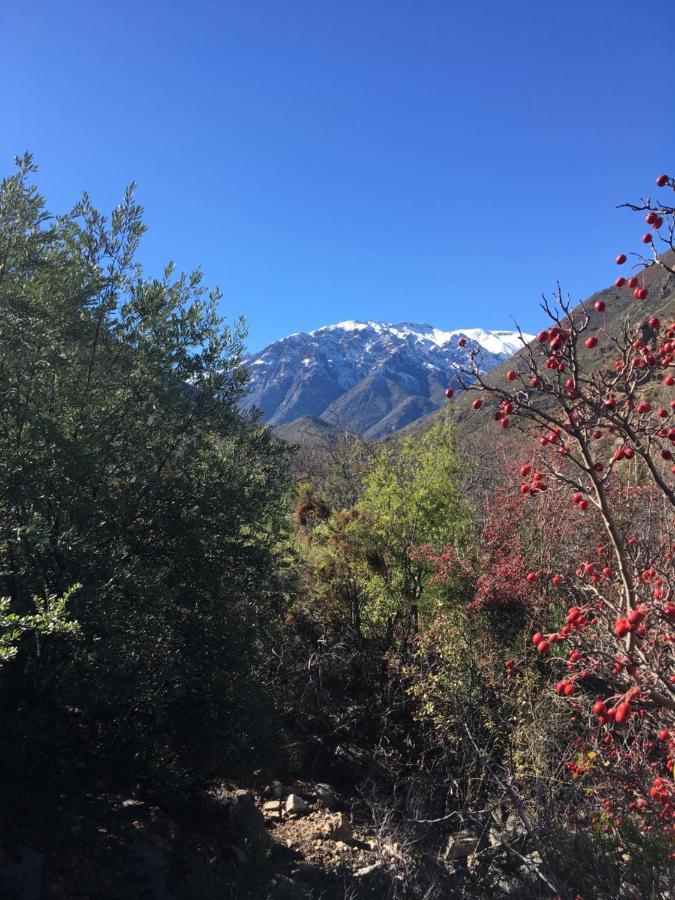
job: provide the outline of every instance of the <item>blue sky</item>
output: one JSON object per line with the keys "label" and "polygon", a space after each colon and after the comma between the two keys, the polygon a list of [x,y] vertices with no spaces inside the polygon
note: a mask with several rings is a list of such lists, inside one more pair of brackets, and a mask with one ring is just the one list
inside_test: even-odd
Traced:
{"label": "blue sky", "polygon": [[38,0],[30,4],[4,4],[0,156],[6,173],[15,154],[30,149],[40,166],[39,182],[53,211],[64,211],[85,188],[103,210],[114,207],[126,183],[136,179],[149,228],[140,255],[151,273],[172,258],[181,269],[202,265],[208,283],[221,284],[225,314],[247,316],[252,350],[286,334],[344,319],[429,322],[440,327],[510,327],[512,315],[529,331],[539,326],[538,297],[558,281],[578,300],[614,279],[617,250],[637,246],[642,229],[636,218],[614,206],[650,191],[659,172],[675,169],[674,75],[675,7],[672,3],[637,4],[622,0],[588,2],[409,0],[294,0],[80,2]]}

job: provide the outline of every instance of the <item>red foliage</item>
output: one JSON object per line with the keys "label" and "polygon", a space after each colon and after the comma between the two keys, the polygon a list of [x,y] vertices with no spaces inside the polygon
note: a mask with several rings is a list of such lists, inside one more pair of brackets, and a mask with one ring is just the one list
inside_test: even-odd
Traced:
{"label": "red foliage", "polygon": [[[570,769],[572,776],[590,778],[605,810],[619,820],[622,815],[639,815],[645,828],[670,821],[675,812],[673,782],[675,718],[675,546],[671,546],[675,500],[673,456],[675,400],[653,399],[654,392],[675,385],[675,322],[668,325],[652,314],[633,328],[626,324],[609,337],[616,356],[611,363],[587,368],[578,350],[598,347],[598,320],[583,304],[575,310],[559,291],[554,304],[542,305],[552,322],[518,358],[513,387],[486,382],[476,363],[466,371],[465,387],[480,394],[471,407],[477,411],[491,399],[496,407],[495,419],[502,422],[507,417],[532,433],[532,458],[514,470],[514,492],[509,502],[501,495],[486,523],[481,547],[483,572],[477,580],[476,604],[528,603],[539,585],[549,579],[568,597],[568,614],[553,632],[537,631],[531,645],[557,676],[555,692],[571,704],[572,719],[580,731],[578,750],[594,749],[604,759],[601,766]],[[636,301],[647,298],[644,269],[656,265],[675,278],[671,259],[657,256],[656,242],[675,250],[675,208],[647,203],[633,209],[648,210],[647,221],[653,229],[642,241],[654,254],[638,275],[615,283],[633,290]],[[519,535],[524,525],[543,515],[554,524],[542,534],[573,562],[565,572],[559,564],[528,570]],[[675,189],[675,180],[663,177],[657,183]],[[605,312],[604,301],[595,304],[595,312]],[[621,252],[615,262],[624,264],[628,257]]]}
{"label": "red foliage", "polygon": [[523,509],[526,499],[521,495],[514,495],[510,488],[505,487],[497,490],[489,505],[487,516],[480,539],[480,554],[479,575],[472,604],[478,608],[486,606],[501,606],[516,604],[531,607],[536,605],[539,592],[532,581],[522,577],[529,567],[519,526],[523,520]]}

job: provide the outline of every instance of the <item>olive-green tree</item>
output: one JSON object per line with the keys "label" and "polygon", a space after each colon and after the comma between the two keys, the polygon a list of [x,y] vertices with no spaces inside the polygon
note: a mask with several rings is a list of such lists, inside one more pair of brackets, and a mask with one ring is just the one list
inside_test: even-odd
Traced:
{"label": "olive-green tree", "polygon": [[[0,754],[29,768],[38,756],[75,755],[106,771],[151,777],[224,770],[254,753],[260,724],[272,728],[272,717],[250,711],[253,697],[262,702],[255,677],[256,641],[277,620],[280,602],[279,549],[286,525],[284,452],[267,431],[238,412],[245,377],[240,363],[245,330],[241,320],[230,327],[218,316],[219,292],[205,289],[200,272],[177,276],[169,265],[160,278],[145,277],[135,257],[145,227],[131,188],[107,221],[85,196],[68,215],[53,217],[32,182],[34,165],[27,156],[0,186],[0,595],[8,598],[3,614],[22,617],[34,612],[33,597],[60,596],[79,584],[67,607],[79,626],[79,637],[53,634],[37,650],[34,642],[20,637],[17,652],[0,673]],[[19,731],[24,751],[15,753]]]}

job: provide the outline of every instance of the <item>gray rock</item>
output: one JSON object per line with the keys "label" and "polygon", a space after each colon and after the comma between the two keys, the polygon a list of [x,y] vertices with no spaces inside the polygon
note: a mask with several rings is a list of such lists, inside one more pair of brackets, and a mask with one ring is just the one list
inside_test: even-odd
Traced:
{"label": "gray rock", "polygon": [[469,856],[476,852],[478,848],[479,841],[475,834],[469,830],[465,830],[450,836],[446,847],[445,856],[446,860],[451,860]]}
{"label": "gray rock", "polygon": [[263,803],[263,813],[269,815],[280,815],[283,809],[283,805],[281,800],[271,800]]}
{"label": "gray rock", "polygon": [[302,813],[307,811],[308,805],[306,801],[297,794],[292,793],[287,797],[286,802],[285,809],[287,813]]}
{"label": "gray rock", "polygon": [[271,784],[266,787],[263,793],[266,798],[273,799],[281,799],[292,792],[291,788],[282,784],[279,780],[274,780]]}
{"label": "gray rock", "polygon": [[315,786],[315,794],[320,805],[325,808],[331,810],[335,810],[337,806],[337,793],[332,786],[324,783],[320,783]]}
{"label": "gray rock", "polygon": [[345,814],[340,812],[330,816],[327,819],[320,827],[320,837],[324,840],[328,840],[348,842],[352,840],[352,829],[351,824],[348,818]]}

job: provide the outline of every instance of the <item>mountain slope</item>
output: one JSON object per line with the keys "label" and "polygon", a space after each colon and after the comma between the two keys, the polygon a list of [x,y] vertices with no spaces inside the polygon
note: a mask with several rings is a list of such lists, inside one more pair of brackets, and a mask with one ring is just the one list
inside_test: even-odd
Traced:
{"label": "mountain slope", "polygon": [[[592,371],[614,358],[614,350],[608,335],[618,333],[624,320],[631,324],[645,320],[647,315],[656,315],[665,321],[675,321],[675,281],[662,267],[652,266],[645,269],[641,276],[641,284],[649,289],[649,300],[637,301],[629,288],[612,286],[594,293],[583,302],[591,320],[591,331],[597,334],[599,341],[597,348],[590,350],[581,345],[578,350],[580,361]],[[491,414],[495,408],[489,403],[477,414],[471,410],[470,405],[475,396],[470,393],[456,397],[455,414],[460,441],[485,442],[491,436],[490,444],[494,446],[494,435],[498,434],[499,446],[506,445],[517,438],[515,432],[495,430]],[[503,383],[508,368],[517,368],[518,356],[525,352],[521,349],[510,362],[502,361],[490,371],[487,381],[494,384]],[[406,430],[421,434],[432,424],[438,413],[434,411],[428,415],[410,424]],[[605,302],[605,312],[599,313],[594,310],[594,303],[599,300]],[[675,264],[675,254],[669,252],[662,257],[671,265]],[[542,328],[550,324],[542,313]]]}
{"label": "mountain slope", "polygon": [[457,387],[456,369],[467,361],[470,351],[478,346],[480,364],[486,372],[509,357],[522,345],[516,332],[475,329],[444,331],[425,324],[363,322],[347,321],[324,327],[312,332],[295,334],[273,343],[259,353],[247,357],[244,362],[249,374],[249,390],[244,404],[261,409],[264,421],[275,426],[287,424],[307,415],[371,438],[377,438],[398,430],[441,406],[447,386]]}

